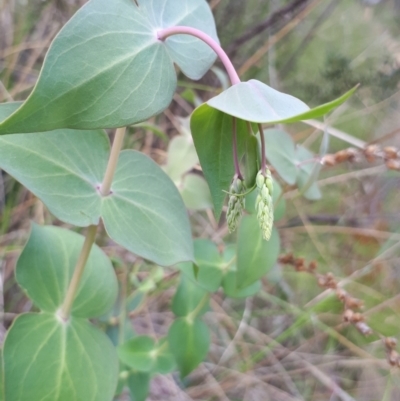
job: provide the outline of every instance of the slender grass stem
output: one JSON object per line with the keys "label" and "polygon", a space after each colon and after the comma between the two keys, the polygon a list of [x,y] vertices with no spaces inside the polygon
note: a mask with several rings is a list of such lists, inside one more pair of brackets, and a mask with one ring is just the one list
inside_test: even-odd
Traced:
{"label": "slender grass stem", "polygon": [[240,83],[241,81],[231,61],[224,50],[222,48],[215,40],[203,32],[197,29],[191,27],[183,26],[175,26],[158,31],[157,35],[160,40],[164,40],[173,35],[182,34],[187,34],[196,37],[204,42],[210,46],[215,52],[223,63],[231,81],[232,85]]}
{"label": "slender grass stem", "polygon": [[73,303],[78,290],[79,286],[84,270],[87,261],[93,244],[97,233],[98,225],[91,225],[88,229],[83,246],[76,265],[70,284],[68,288],[67,293],[59,314],[61,318],[65,321],[69,319]]}

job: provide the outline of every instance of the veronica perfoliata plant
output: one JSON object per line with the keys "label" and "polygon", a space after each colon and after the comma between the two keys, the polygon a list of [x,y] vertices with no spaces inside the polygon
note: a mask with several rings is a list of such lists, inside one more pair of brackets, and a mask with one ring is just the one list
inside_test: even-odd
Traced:
{"label": "veronica perfoliata plant", "polygon": [[[281,191],[267,167],[268,146],[287,138],[285,133],[275,133],[269,142],[270,130],[264,130],[263,124],[288,123],[321,116],[346,100],[354,90],[334,101],[311,110],[300,100],[277,91],[258,81],[241,82],[227,56],[219,45],[212,14],[206,0],[91,0],[77,12],[56,37],[48,51],[36,85],[26,101],[0,104],[0,166],[42,200],[52,214],[64,223],[84,228],[85,236],[63,228],[32,225],[30,236],[17,264],[16,279],[36,307],[37,312],[19,315],[8,332],[2,355],[4,371],[4,397],[6,401],[111,401],[117,390],[127,386],[136,400],[145,400],[151,376],[179,370],[182,377],[188,374],[207,356],[210,340],[209,330],[201,318],[207,310],[210,294],[222,288],[228,297],[245,297],[254,294],[260,287],[259,280],[275,263],[280,249],[278,232],[273,228],[274,208]],[[213,242],[206,240],[193,241],[186,208],[174,183],[156,163],[140,152],[122,149],[126,128],[156,115],[169,106],[177,86],[175,65],[190,79],[200,79],[214,63],[218,54],[226,68],[233,85],[195,110],[191,118],[191,131],[200,163],[210,189],[216,217],[220,217],[227,192],[229,196],[227,218],[231,232],[239,226],[238,245],[229,245],[221,252]],[[114,343],[87,319],[104,317],[116,303],[118,286],[110,259],[95,243],[100,222],[113,242],[156,266],[176,266],[181,272],[180,284],[171,306],[176,319],[166,337],[134,336],[126,341],[122,335]],[[117,128],[111,147],[104,129]],[[299,174],[303,182],[313,174],[307,165]],[[287,173],[296,163],[284,169],[283,178],[293,176]],[[282,174],[278,155],[275,170]],[[274,212],[277,220],[281,203]],[[256,187],[257,198],[250,199]],[[126,316],[125,304],[120,316]],[[274,152],[269,161],[274,164]]]}

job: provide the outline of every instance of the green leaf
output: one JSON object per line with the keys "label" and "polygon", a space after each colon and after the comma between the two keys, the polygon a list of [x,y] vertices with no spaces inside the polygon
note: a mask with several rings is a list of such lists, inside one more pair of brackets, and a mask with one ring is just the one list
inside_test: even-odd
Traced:
{"label": "green leaf", "polygon": [[297,184],[301,194],[307,199],[312,200],[319,200],[322,196],[317,183],[315,182],[317,178],[319,170],[319,162],[316,158],[314,154],[307,149],[301,146],[296,149],[296,163],[298,167]]}
{"label": "green leaf", "polygon": [[164,43],[157,38],[157,30],[178,25],[190,26],[201,30],[217,40],[214,21],[208,4],[203,0],[141,0],[139,8],[132,0],[91,0],[77,12],[56,37],[48,52],[36,86],[20,109],[0,124],[0,134],[23,133],[53,130],[59,128],[91,129],[126,126],[145,120],[163,110],[169,105],[176,88],[174,61],[189,78],[198,79],[211,67],[217,55],[204,43],[194,37],[179,35],[168,38]]}
{"label": "green leaf", "polygon": [[198,159],[196,151],[191,136],[175,136],[171,141],[168,148],[168,159],[167,164],[165,167],[165,172],[170,176],[173,181],[180,181],[183,174],[189,171],[198,163]]}
{"label": "green leaf", "polygon": [[237,284],[236,263],[236,246],[227,246],[225,250],[223,255],[224,261],[229,267],[223,279],[222,286],[226,295],[232,298],[244,298],[252,296],[256,294],[261,288],[261,282],[257,281],[251,285],[247,287],[240,289]]}
{"label": "green leaf", "polygon": [[130,390],[132,401],[146,401],[150,390],[151,374],[147,373],[139,372],[131,372],[128,378],[128,386]]}
{"label": "green leaf", "polygon": [[[232,138],[232,117],[210,107],[206,103],[196,109],[191,116],[191,130],[194,142],[203,172],[209,186],[214,205],[214,212],[217,219],[220,217],[226,193],[223,191],[228,191],[235,172],[232,150],[233,139]],[[240,158],[245,151],[246,137],[249,135],[245,121],[237,120],[237,129],[238,151]]]}
{"label": "green leaf", "polygon": [[280,239],[277,231],[274,227],[270,241],[265,241],[262,236],[257,219],[255,215],[243,216],[239,229],[237,247],[237,279],[238,287],[242,289],[251,285],[270,271],[276,262],[280,251]]}
{"label": "green leaf", "polygon": [[225,265],[215,243],[209,240],[203,239],[196,239],[194,242],[194,251],[197,270],[196,275],[192,264],[187,263],[183,263],[178,266],[182,272],[198,286],[207,291],[208,292],[214,292],[218,290],[221,284],[222,278],[224,274]]}
{"label": "green leaf", "polygon": [[165,341],[161,342],[160,345],[156,345],[155,341],[151,338],[146,336],[140,336],[132,339],[118,347],[118,355],[121,361],[130,367],[137,371],[144,372],[151,372],[155,373],[166,374],[174,370],[175,366],[175,361],[173,355],[169,352],[168,345]]}
{"label": "green leaf", "polygon": [[180,190],[181,195],[186,207],[192,210],[202,210],[211,209],[213,205],[210,191],[206,181],[200,176],[196,174],[186,174],[183,179]]}
{"label": "green leaf", "polygon": [[178,191],[173,183],[157,164],[140,152],[132,151],[123,151],[120,155],[114,180],[111,188],[112,194],[103,198],[101,212],[106,230],[112,239],[132,252],[142,257],[161,265],[172,265],[179,262],[193,260],[193,246],[190,225],[186,210]]}
{"label": "green leaf", "polygon": [[84,319],[72,318],[67,322],[60,321],[55,315],[44,313],[21,315],[16,319],[7,335],[4,347],[5,399],[9,401],[31,401],[35,400],[50,401],[92,400],[101,401],[110,401],[113,397],[117,385],[118,375],[118,359],[114,348],[105,335]]}
{"label": "green leaf", "polygon": [[337,107],[349,98],[355,91],[357,87],[354,88],[341,97],[333,101],[317,107],[311,110],[304,102],[290,95],[280,92],[257,80],[251,80],[247,82],[242,82],[231,87],[207,102],[208,105],[229,115],[234,116],[240,119],[256,123],[268,123],[270,124],[294,122],[319,117],[327,113],[331,110]]}
{"label": "green leaf", "polygon": [[[12,175],[42,200],[54,215],[62,221],[79,226],[97,224],[102,217],[108,233],[116,242],[142,257],[163,265],[170,265],[183,261],[193,259],[193,255],[190,226],[186,210],[178,191],[173,183],[157,164],[141,153],[132,151],[125,151],[121,153],[112,188],[113,194],[103,198],[97,189],[103,179],[109,154],[109,140],[103,131],[82,131],[60,130],[46,133],[11,135],[0,137],[0,167]],[[0,114],[6,114],[17,106],[0,105]]]}
{"label": "green leaf", "polygon": [[206,356],[208,352],[210,344],[210,336],[208,327],[201,321],[197,319],[190,321],[184,318],[180,318],[175,321],[169,329],[168,338],[171,352],[174,354],[178,367],[182,377],[186,376],[194,370],[203,360]]}
{"label": "green leaf", "polygon": [[266,156],[270,164],[275,168],[277,172],[282,178],[285,181],[290,185],[295,185],[297,174],[296,160],[295,145],[290,135],[281,130],[275,129],[268,129],[263,131],[266,145]]}
{"label": "green leaf", "polygon": [[[16,278],[21,287],[26,291],[30,299],[42,310],[46,312],[56,312],[61,306],[65,298],[84,240],[83,236],[68,230],[57,227],[42,227],[32,223],[31,235],[17,263]],[[94,245],[89,256],[71,312],[73,316],[82,317],[94,317],[102,315],[111,309],[117,298],[118,286],[114,270],[109,259],[100,248]]]}
{"label": "green leaf", "polygon": [[[42,200],[53,214],[62,221],[78,226],[97,225],[100,219],[101,205],[101,198],[96,188],[102,181],[106,169],[110,146],[108,138],[104,131],[85,131],[60,130],[46,133],[10,135],[0,137],[0,168],[6,171]],[[0,120],[18,108],[19,103],[0,104]]]}
{"label": "green leaf", "polygon": [[[207,294],[207,291],[200,286],[191,278],[186,276],[186,274],[181,274],[180,283],[174,297],[172,301],[172,305],[171,309],[176,316],[183,317],[189,316],[198,306]],[[197,316],[200,316],[206,312],[208,308],[208,303],[202,309],[198,311]],[[186,263],[185,266],[192,268],[192,264]],[[179,265],[182,267],[182,264]]]}
{"label": "green leaf", "polygon": [[254,295],[259,292],[261,288],[261,284],[260,280],[256,281],[249,286],[242,288],[238,288],[237,277],[236,271],[229,271],[226,275],[223,280],[223,289],[226,295],[231,298],[246,298]]}

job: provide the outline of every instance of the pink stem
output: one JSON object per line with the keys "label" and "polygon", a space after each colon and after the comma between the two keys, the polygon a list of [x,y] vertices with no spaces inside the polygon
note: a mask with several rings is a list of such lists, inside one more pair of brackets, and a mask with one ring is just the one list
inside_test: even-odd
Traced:
{"label": "pink stem", "polygon": [[213,39],[209,36],[203,32],[197,29],[191,27],[183,26],[176,26],[161,30],[157,32],[158,37],[160,40],[164,40],[170,36],[178,34],[187,34],[196,37],[204,42],[210,46],[215,52],[223,63],[230,78],[232,86],[241,82],[241,81],[231,61],[225,52],[219,44]]}
{"label": "pink stem", "polygon": [[263,175],[265,176],[266,170],[266,154],[265,143],[265,139],[263,131],[263,128],[261,124],[258,124],[259,131],[260,135],[261,145],[261,170]]}

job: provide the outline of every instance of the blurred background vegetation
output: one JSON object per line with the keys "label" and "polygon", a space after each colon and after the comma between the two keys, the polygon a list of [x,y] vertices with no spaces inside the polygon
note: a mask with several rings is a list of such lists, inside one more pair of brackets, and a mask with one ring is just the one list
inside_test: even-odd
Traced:
{"label": "blurred background vegetation", "polygon": [[[364,302],[362,313],[374,334],[365,337],[355,326],[343,323],[344,308],[334,291],[320,287],[314,275],[279,264],[264,278],[262,290],[255,296],[244,300],[226,299],[217,293],[205,318],[213,333],[213,344],[207,360],[183,384],[176,376],[158,377],[152,384],[150,400],[222,400],[243,401],[329,400],[400,401],[399,369],[389,364],[381,336],[392,336],[400,339],[400,250],[399,173],[388,170],[379,158],[356,158],[324,168],[319,178],[322,200],[312,202],[295,197],[293,189],[285,187],[286,215],[278,224],[284,253],[291,253],[307,262],[315,261],[320,274],[331,273],[351,295]],[[400,0],[209,0],[215,16],[221,42],[244,80],[256,78],[279,90],[293,94],[311,105],[331,100],[357,84],[361,85],[355,96],[326,119],[336,130],[331,137],[329,153],[367,144],[400,148]],[[36,82],[48,46],[59,30],[85,1],[79,0],[0,0],[0,101],[24,100]],[[43,207],[41,203],[3,172],[0,185],[0,251],[4,306],[2,335],[17,314],[30,310],[32,306],[16,285],[13,276],[15,262],[28,234],[30,220],[60,225]],[[132,129],[125,146],[142,150],[171,171],[172,157],[177,156],[190,139],[186,118],[200,100],[206,100],[220,91],[227,79],[217,67],[196,84],[181,78],[178,92],[170,108],[148,124]],[[138,333],[165,333],[172,319],[168,306],[176,285],[176,275],[172,269],[164,273],[124,252],[105,237],[100,240],[114,260],[122,288],[136,285],[145,299],[131,307],[131,327]],[[195,237],[210,238],[221,246],[236,239],[228,235],[225,222],[215,223],[206,195],[201,206],[195,205],[190,212]],[[301,123],[283,127],[298,142],[317,154],[322,133],[313,126]],[[169,146],[170,139],[178,136],[186,139],[176,144],[177,154]],[[191,203],[190,189],[186,188],[186,205]],[[190,170],[198,173],[200,168],[189,164]],[[178,167],[178,175],[188,173]]]}

